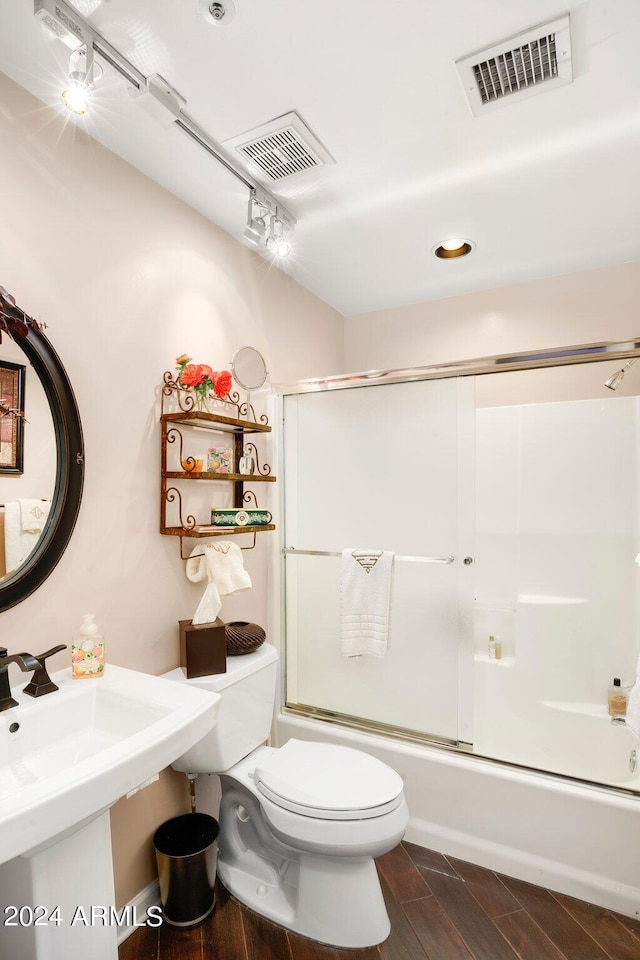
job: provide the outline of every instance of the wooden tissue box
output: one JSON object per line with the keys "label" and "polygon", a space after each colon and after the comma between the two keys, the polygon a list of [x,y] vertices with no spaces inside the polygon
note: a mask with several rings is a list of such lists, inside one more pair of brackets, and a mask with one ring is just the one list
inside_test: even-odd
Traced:
{"label": "wooden tissue box", "polygon": [[180,664],[184,669],[188,679],[214,674],[226,673],[226,652],[225,623],[218,617],[213,623],[195,625],[189,620],[179,620],[180,636]]}

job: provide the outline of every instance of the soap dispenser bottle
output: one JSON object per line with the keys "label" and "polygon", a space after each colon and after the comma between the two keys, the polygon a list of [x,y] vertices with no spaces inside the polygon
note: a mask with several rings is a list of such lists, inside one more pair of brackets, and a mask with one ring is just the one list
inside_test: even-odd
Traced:
{"label": "soap dispenser bottle", "polygon": [[613,682],[608,691],[608,712],[611,717],[625,717],[627,709],[627,693],[622,689],[620,678],[614,678]]}
{"label": "soap dispenser bottle", "polygon": [[104,638],[100,633],[93,614],[85,614],[77,636],[72,643],[72,678],[77,679],[82,679],[100,677],[104,674],[105,660]]}

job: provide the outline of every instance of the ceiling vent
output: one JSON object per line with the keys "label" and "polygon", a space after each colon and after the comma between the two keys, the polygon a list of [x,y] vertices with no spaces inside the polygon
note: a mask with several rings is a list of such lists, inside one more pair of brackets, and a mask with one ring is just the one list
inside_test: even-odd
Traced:
{"label": "ceiling vent", "polygon": [[569,13],[562,17],[537,26],[456,62],[457,67],[474,116],[479,116],[496,106],[549,90],[553,87],[565,84],[572,81],[570,26]]}
{"label": "ceiling vent", "polygon": [[224,146],[237,152],[246,164],[259,173],[262,180],[268,183],[278,182],[283,180],[335,162],[328,152],[312,133],[296,112],[290,112],[248,132],[224,142]]}

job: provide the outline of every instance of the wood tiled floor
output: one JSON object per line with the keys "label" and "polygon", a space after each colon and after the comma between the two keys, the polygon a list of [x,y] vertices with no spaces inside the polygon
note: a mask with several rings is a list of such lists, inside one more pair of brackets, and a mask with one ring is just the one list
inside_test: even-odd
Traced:
{"label": "wood tiled floor", "polygon": [[377,861],[392,928],[389,938],[378,947],[361,950],[342,950],[317,944],[276,927],[240,905],[220,886],[216,909],[209,920],[197,928],[179,931],[164,925],[159,928],[139,928],[119,949],[119,960],[640,960],[640,922],[592,905],[405,842]]}

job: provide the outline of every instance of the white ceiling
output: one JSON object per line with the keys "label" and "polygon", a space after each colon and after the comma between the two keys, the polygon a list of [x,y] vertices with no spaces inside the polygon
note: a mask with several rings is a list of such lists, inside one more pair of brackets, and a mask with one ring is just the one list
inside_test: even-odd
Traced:
{"label": "white ceiling", "polygon": [[[640,258],[640,138],[640,0],[589,0],[571,9],[574,82],[527,99],[514,98],[483,116],[473,118],[454,63],[457,59],[566,11],[560,0],[455,0],[235,0],[236,16],[227,26],[212,26],[201,17],[198,0],[75,0],[74,5],[93,27],[145,75],[160,73],[186,100],[185,112],[219,143],[295,109],[335,159],[335,163],[270,188],[297,218],[294,258],[287,269],[300,283],[347,315]],[[241,238],[246,219],[247,189],[176,127],[159,125],[131,96],[125,81],[108,66],[96,92],[96,106],[82,123],[94,137],[236,237]],[[33,17],[33,0],[2,0],[0,7],[0,69],[56,109],[70,51]],[[439,241],[460,235],[478,244],[473,254],[464,260],[439,261],[430,252]]]}

